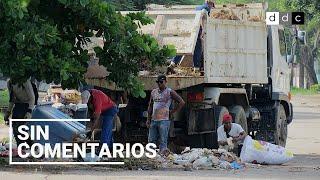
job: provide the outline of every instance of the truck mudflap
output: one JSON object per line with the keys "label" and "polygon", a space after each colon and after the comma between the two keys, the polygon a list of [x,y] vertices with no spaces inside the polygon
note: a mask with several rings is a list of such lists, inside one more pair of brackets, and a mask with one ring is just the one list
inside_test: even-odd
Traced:
{"label": "truck mudflap", "polygon": [[293,119],[293,107],[292,103],[289,103],[289,113],[290,111],[289,115],[290,114],[287,118],[287,124],[288,124],[292,123]]}

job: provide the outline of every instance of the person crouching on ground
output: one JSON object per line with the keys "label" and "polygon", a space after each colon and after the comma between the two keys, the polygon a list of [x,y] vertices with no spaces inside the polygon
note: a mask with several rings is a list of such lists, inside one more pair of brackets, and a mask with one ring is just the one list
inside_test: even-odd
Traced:
{"label": "person crouching on ground", "polygon": [[81,95],[82,99],[82,103],[88,105],[88,109],[93,111],[93,117],[94,121],[92,126],[91,129],[93,131],[97,129],[100,129],[100,124],[102,124],[102,128],[100,141],[101,143],[105,143],[107,144],[109,149],[112,149],[113,141],[113,136],[112,132],[113,126],[113,120],[114,116],[118,113],[118,109],[115,103],[105,94],[102,91],[94,89],[90,89],[92,90],[85,90]]}
{"label": "person crouching on ground", "polygon": [[[171,121],[169,117],[173,114],[181,110],[181,109],[185,104],[184,100],[173,90],[166,86],[167,80],[165,75],[159,75],[156,82],[159,88],[154,89],[151,93],[148,110],[148,118],[146,124],[149,129],[148,143],[152,143],[157,144],[157,140],[159,142],[160,154],[167,150],[167,143],[170,126]],[[170,109],[171,104],[173,99],[178,102],[178,106],[171,110]]]}
{"label": "person crouching on ground", "polygon": [[232,141],[235,145],[234,153],[235,152],[239,157],[241,150],[243,141],[247,135],[247,134],[239,124],[233,123],[232,122],[232,116],[229,114],[225,114],[223,117],[223,125],[221,126],[217,129],[218,141],[219,146],[222,147],[228,145],[228,141],[227,143],[229,137],[232,137]]}

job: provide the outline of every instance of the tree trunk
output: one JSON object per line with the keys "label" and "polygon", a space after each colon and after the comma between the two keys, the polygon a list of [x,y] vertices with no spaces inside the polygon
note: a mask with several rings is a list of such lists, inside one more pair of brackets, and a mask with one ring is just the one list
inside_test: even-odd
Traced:
{"label": "tree trunk", "polygon": [[318,48],[320,33],[320,29],[317,29],[317,30],[313,46],[312,50],[310,47],[309,51],[310,50],[309,52],[310,56],[308,64],[309,70],[310,68],[309,75],[310,83],[311,85],[316,84],[318,84],[318,82],[315,70],[314,64],[317,59],[318,52]]}
{"label": "tree trunk", "polygon": [[[314,64],[314,60],[315,58],[313,53],[309,46],[306,45],[301,47],[301,56],[300,67],[300,73],[303,67],[303,72],[307,73],[304,75],[306,78],[307,82],[307,87],[308,89],[311,85],[318,84],[318,83],[315,70]],[[300,82],[300,79],[302,75],[300,75],[299,80]],[[298,86],[300,86],[301,84]]]}
{"label": "tree trunk", "polygon": [[293,87],[294,86],[294,82],[293,82],[295,74],[294,73],[294,65],[292,62],[290,65],[290,72],[291,70],[290,77],[290,87]]}
{"label": "tree trunk", "polygon": [[314,62],[315,57],[311,56],[309,63],[308,61],[308,66],[310,70],[308,74],[309,74],[310,84],[311,85],[318,84],[317,75],[316,77],[315,66],[314,67],[315,60]]}
{"label": "tree trunk", "polygon": [[305,71],[304,64],[303,66],[306,57],[305,56],[305,51],[304,53],[303,48],[300,49],[301,53],[299,54],[301,54],[299,66],[299,88],[304,88],[304,82],[305,76],[304,69]]}
{"label": "tree trunk", "polygon": [[304,73],[304,67],[301,62],[299,65],[299,88],[304,88],[304,76],[305,78]]}

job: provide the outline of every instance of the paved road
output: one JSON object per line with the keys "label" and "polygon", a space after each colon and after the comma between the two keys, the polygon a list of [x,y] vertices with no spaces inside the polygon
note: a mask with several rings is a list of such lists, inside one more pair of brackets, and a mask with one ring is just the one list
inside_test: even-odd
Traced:
{"label": "paved road", "polygon": [[265,166],[249,168],[239,171],[211,170],[187,171],[180,170],[152,171],[133,171],[111,170],[105,170],[95,171],[85,170],[59,171],[54,174],[46,172],[41,172],[37,169],[34,169],[30,172],[26,172],[19,169],[13,169],[0,173],[0,179],[18,179],[29,180],[44,179],[48,180],[59,179],[75,179],[79,180],[84,179],[100,179],[102,180],[109,179],[172,179],[176,180],[183,179],[256,179],[320,179],[320,95],[316,96],[297,96],[293,98],[294,108],[294,121],[289,127],[289,135],[287,145],[288,149],[295,153],[295,158],[287,164],[280,166]]}
{"label": "paved road", "polygon": [[288,139],[287,148],[291,150],[297,154],[313,154],[320,155],[320,133],[319,135],[320,129],[320,95],[315,96],[298,96],[293,99],[294,109],[294,119],[293,123],[289,125],[288,133],[289,133]]}

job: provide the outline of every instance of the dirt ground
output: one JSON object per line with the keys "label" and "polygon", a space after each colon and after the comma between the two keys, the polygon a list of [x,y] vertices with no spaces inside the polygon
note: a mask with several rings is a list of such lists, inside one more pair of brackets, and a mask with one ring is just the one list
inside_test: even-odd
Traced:
{"label": "dirt ground", "polygon": [[[29,171],[14,168],[6,169],[0,168],[0,179],[20,179],[29,180],[44,179],[48,180],[59,179],[99,179],[103,180],[108,179],[184,179],[255,179],[320,179],[320,136],[318,132],[320,129],[320,95],[308,96],[297,96],[299,95],[293,97],[294,112],[294,121],[289,125],[288,134],[287,148],[295,154],[295,158],[290,162],[281,166],[258,166],[248,167],[244,169],[228,171],[224,170],[201,170],[185,171],[181,169],[171,169],[152,171],[135,170],[137,171],[103,169],[99,170],[60,170],[54,173],[37,169],[27,170]],[[0,127],[0,136],[6,136],[8,130],[3,127]]]}

